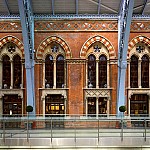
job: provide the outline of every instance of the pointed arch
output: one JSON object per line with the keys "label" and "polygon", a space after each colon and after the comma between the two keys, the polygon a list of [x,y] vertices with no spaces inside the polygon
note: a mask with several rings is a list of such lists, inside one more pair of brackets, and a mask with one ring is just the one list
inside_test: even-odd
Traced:
{"label": "pointed arch", "polygon": [[136,44],[142,42],[143,43],[150,48],[150,38],[140,35],[138,36],[137,36],[130,41],[128,45],[128,50],[127,57],[129,57],[129,55],[130,51],[134,48]]}
{"label": "pointed arch", "polygon": [[52,42],[56,42],[57,43],[62,47],[66,54],[66,58],[70,58],[72,55],[69,47],[65,41],[61,38],[56,36],[51,36],[47,38],[42,41],[39,46],[37,50],[36,56],[38,59],[42,59],[43,57],[44,49]]}
{"label": "pointed arch", "polygon": [[109,53],[110,59],[112,59],[116,58],[116,54],[114,48],[109,40],[105,38],[102,36],[95,36],[91,38],[90,38],[86,41],[82,47],[80,52],[80,56],[81,58],[85,58],[86,56],[86,54],[89,48],[93,43],[97,42],[101,42],[103,45],[104,43],[104,45],[107,49]]}
{"label": "pointed arch", "polygon": [[2,48],[6,43],[10,42],[14,43],[21,51],[23,57],[24,55],[24,48],[23,43],[16,37],[11,35],[7,35],[9,36],[6,36],[1,39],[0,40],[0,48]]}

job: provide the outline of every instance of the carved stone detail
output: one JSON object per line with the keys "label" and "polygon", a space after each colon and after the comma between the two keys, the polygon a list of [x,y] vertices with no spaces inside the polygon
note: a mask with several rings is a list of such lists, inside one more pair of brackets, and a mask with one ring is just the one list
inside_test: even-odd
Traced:
{"label": "carved stone detail", "polygon": [[0,92],[0,98],[1,98],[5,95],[14,95],[15,94],[21,97],[22,99],[23,97],[23,89],[11,89],[13,90],[7,89],[1,89]]}
{"label": "carved stone detail", "polygon": [[110,89],[86,89],[85,92],[85,97],[110,97]]}
{"label": "carved stone detail", "polygon": [[60,94],[64,96],[64,98],[67,98],[67,90],[65,89],[42,89],[41,88],[42,92],[41,100],[44,100],[47,95],[50,94]]}

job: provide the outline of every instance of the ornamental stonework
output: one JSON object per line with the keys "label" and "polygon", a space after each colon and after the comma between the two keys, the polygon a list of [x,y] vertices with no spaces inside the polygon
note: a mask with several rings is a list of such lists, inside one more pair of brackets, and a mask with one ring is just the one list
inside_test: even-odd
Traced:
{"label": "ornamental stonework", "polygon": [[0,31],[12,32],[15,31],[22,31],[21,25],[20,21],[0,21]]}
{"label": "ornamental stonework", "polygon": [[[86,20],[69,20],[63,21],[65,20],[60,20],[54,21],[56,20],[46,21],[40,20],[36,21],[35,19],[35,25],[34,27],[35,31],[77,31],[75,30],[82,31],[118,31],[118,21],[114,20]],[[21,32],[22,30],[21,26],[21,22],[16,20],[12,20],[14,21],[0,21],[0,31],[7,32]],[[131,31],[140,32],[147,31],[145,32],[150,31],[150,21],[143,21],[133,20],[131,23]]]}
{"label": "ornamental stonework", "polygon": [[117,21],[81,21],[83,20],[75,21],[77,20],[69,21],[63,21],[59,20],[61,21],[36,21],[35,24],[35,29],[38,31],[42,31],[46,30],[53,31],[66,31],[64,30],[71,31],[77,30],[84,31],[98,30],[106,31],[110,30],[113,31],[117,31]]}
{"label": "ornamental stonework", "polygon": [[88,97],[110,97],[110,90],[108,89],[86,89],[85,92],[85,96]]}

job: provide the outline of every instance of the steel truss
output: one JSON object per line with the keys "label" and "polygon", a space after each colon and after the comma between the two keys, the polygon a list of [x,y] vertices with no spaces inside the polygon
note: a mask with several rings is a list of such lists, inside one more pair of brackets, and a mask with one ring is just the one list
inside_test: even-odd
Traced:
{"label": "steel truss", "polygon": [[22,32],[24,45],[25,57],[25,62],[26,74],[26,78],[27,96],[27,105],[29,105],[33,106],[34,110],[33,112],[35,115],[35,98],[34,81],[34,18],[32,12],[32,7],[30,0],[18,0],[18,3],[20,15],[21,20]]}
{"label": "steel truss", "polygon": [[128,43],[130,31],[130,28],[132,17],[134,2],[134,0],[122,0],[122,3],[119,16],[118,25],[118,79],[117,102],[117,113],[119,116],[119,107],[126,104],[125,101],[125,80],[127,64],[127,57]]}

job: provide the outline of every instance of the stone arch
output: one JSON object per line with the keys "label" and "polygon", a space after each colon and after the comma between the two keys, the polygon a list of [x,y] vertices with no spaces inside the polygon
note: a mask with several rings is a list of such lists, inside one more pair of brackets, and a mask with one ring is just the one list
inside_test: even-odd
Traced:
{"label": "stone arch", "polygon": [[87,51],[92,44],[98,41],[102,43],[103,45],[104,43],[104,45],[107,49],[109,53],[110,59],[112,59],[116,58],[116,54],[114,48],[109,40],[105,38],[102,36],[95,36],[91,38],[90,38],[86,41],[82,47],[80,52],[80,56],[81,58],[85,58],[86,56]]}
{"label": "stone arch", "polygon": [[11,35],[7,35],[9,36],[6,36],[1,39],[0,40],[0,48],[2,48],[6,43],[11,42],[15,44],[21,51],[23,57],[24,52],[24,48],[23,43],[16,37]]}
{"label": "stone arch", "polygon": [[129,57],[129,54],[130,52],[133,48],[133,46],[134,48],[136,44],[140,42],[144,43],[144,44],[150,48],[150,39],[147,37],[140,35],[136,37],[131,40],[128,45],[128,50],[127,57]]}
{"label": "stone arch", "polygon": [[43,58],[43,54],[45,49],[51,42],[55,42],[59,44],[64,50],[66,54],[66,58],[70,58],[72,55],[69,47],[65,41],[61,38],[56,36],[53,36],[49,37],[43,40],[40,44],[37,50],[37,51],[36,55],[37,59],[42,59]]}

